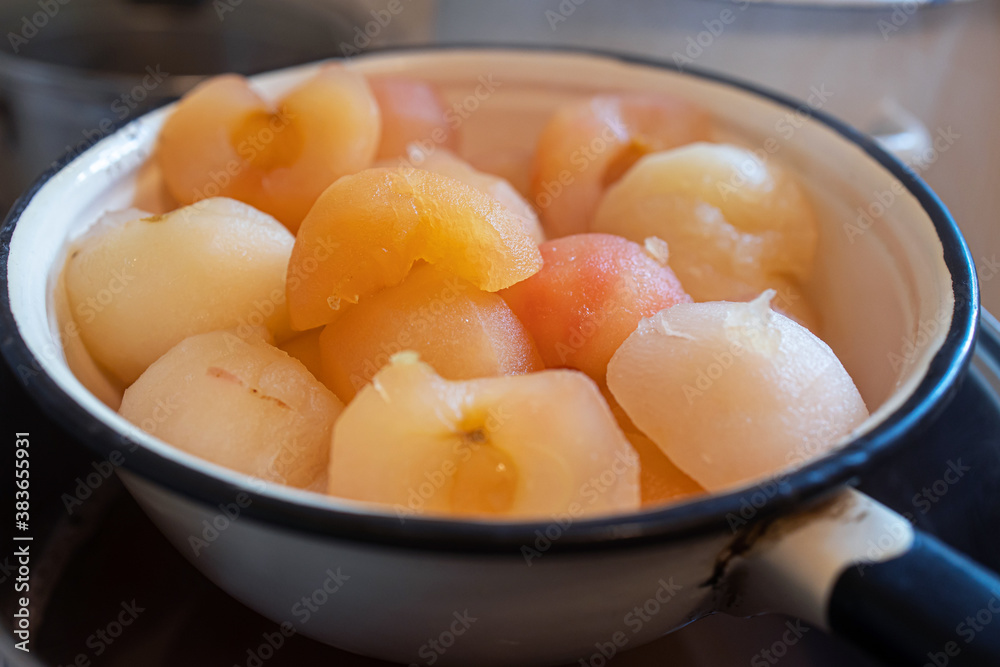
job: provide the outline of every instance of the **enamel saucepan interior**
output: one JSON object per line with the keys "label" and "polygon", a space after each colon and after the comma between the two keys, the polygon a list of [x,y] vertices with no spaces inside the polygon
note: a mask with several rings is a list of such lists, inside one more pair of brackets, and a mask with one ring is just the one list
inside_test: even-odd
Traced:
{"label": "enamel saucepan interior", "polygon": [[[840,448],[793,471],[723,493],[622,516],[540,522],[484,522],[398,516],[391,511],[262,483],[175,450],[117,417],[113,390],[101,381],[74,332],[57,284],[67,244],[106,211],[135,206],[158,212],[170,207],[150,156],[168,107],[141,118],[44,176],[14,207],[4,226],[1,262],[8,288],[2,296],[3,353],[38,402],[102,457],[113,461],[131,491],[171,541],[203,572],[235,597],[293,630],[352,651],[408,663],[551,664],[634,647],[711,611],[791,610],[856,638],[864,632],[831,623],[835,589],[852,561],[889,559],[924,548],[907,525],[892,530],[894,515],[842,490],[875,458],[899,450],[948,401],[970,358],[977,323],[978,295],[972,262],[954,221],[926,185],[873,142],[823,113],[837,93],[817,85],[809,100],[792,101],[722,77],[613,56],[566,52],[489,49],[394,51],[359,57],[348,64],[367,73],[407,74],[439,84],[462,134],[463,152],[482,168],[509,173],[513,180],[554,105],[600,91],[668,92],[700,104],[717,117],[720,139],[740,143],[790,167],[811,193],[821,220],[820,253],[808,292],[823,316],[823,335],[856,381],[872,415]],[[846,535],[896,540],[878,553],[863,553],[864,540],[841,539],[821,556],[822,570],[782,578],[798,604],[765,599],[729,574],[738,569],[760,583],[797,568],[781,564],[799,561],[792,534],[813,545],[844,529],[846,516],[857,520]],[[275,97],[310,75],[313,65],[256,77],[260,88]],[[972,579],[950,589],[976,592],[986,579]],[[865,586],[856,586],[840,597],[864,597]],[[791,525],[777,537],[764,526]],[[771,578],[754,572],[768,566]],[[742,607],[730,603],[743,592]]]}

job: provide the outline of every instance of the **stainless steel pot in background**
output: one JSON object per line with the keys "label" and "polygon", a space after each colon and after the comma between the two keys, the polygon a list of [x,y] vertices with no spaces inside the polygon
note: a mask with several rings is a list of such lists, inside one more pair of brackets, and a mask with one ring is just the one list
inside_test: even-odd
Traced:
{"label": "stainless steel pot in background", "polygon": [[159,0],[5,0],[0,6],[0,147],[0,204],[4,211],[37,176],[65,153],[76,152],[147,110],[182,95],[205,76],[225,72],[252,74],[363,49],[382,43],[427,39],[421,31],[423,9],[407,7],[405,19],[376,22],[377,31],[370,26],[374,4],[359,0]]}

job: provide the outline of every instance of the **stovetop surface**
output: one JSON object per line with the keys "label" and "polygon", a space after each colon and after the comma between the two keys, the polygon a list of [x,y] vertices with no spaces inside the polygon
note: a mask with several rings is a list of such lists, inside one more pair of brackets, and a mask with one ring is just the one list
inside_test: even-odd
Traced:
{"label": "stovetop surface", "polygon": [[[306,667],[314,665],[387,665],[333,649],[300,636],[291,637],[264,662],[252,655],[275,625],[231,598],[198,573],[153,526],[113,475],[69,513],[64,499],[74,494],[79,479],[94,471],[97,459],[39,413],[5,365],[0,365],[0,392],[6,437],[16,431],[30,431],[32,444],[32,653],[14,651],[10,625],[14,606],[12,549],[6,539],[0,556],[0,664],[22,667],[88,666],[99,667]],[[994,570],[1000,571],[1000,343],[993,320],[987,315],[972,371],[945,413],[907,448],[870,471],[859,483],[862,490],[910,518],[919,526]],[[772,664],[761,653],[780,641],[788,618],[772,615],[742,620],[720,614],[692,624],[649,645],[625,653],[610,662],[620,667],[664,664],[686,667]],[[850,647],[814,628],[780,658],[782,667],[873,666]],[[136,618],[114,638],[108,633],[125,606]],[[953,464],[969,468],[956,484],[945,485],[943,475]]]}

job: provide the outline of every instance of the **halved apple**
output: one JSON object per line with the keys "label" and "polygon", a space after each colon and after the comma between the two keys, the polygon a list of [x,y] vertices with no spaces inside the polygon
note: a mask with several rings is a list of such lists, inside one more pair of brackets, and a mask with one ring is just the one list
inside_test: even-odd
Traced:
{"label": "halved apple", "polygon": [[714,302],[677,305],[642,321],[636,331],[623,343],[608,364],[608,388],[637,427],[658,445],[677,466],[711,492],[775,474],[827,452],[869,416],[856,386],[832,350],[821,340],[789,318],[771,310],[769,303],[775,292],[769,290],[751,303]]}
{"label": "halved apple", "polygon": [[555,512],[581,516],[632,510],[640,504],[638,457],[622,433],[596,385],[581,372],[564,370],[464,381],[445,381],[411,351],[398,354],[348,406],[335,427],[330,468],[330,495],[390,505],[402,517],[418,513],[550,519]]}
{"label": "halved apple", "polygon": [[216,198],[163,215],[128,220],[118,219],[97,225],[71,248],[64,274],[67,296],[84,344],[96,362],[126,385],[133,383],[150,364],[187,336],[228,328],[250,329],[264,325],[279,341],[291,335],[285,298],[286,269],[295,239],[285,228],[271,217],[235,200]]}
{"label": "halved apple", "polygon": [[181,100],[160,131],[156,156],[171,194],[184,205],[216,196],[234,197],[274,216],[294,232],[323,190],[340,177],[368,167],[376,156],[381,126],[379,108],[364,77],[350,68],[330,63],[278,101],[264,100],[245,78],[233,74],[214,77],[197,86]]}
{"label": "halved apple", "polygon": [[325,487],[331,430],[344,405],[297,361],[257,337],[242,338],[229,331],[218,331],[187,338],[154,363],[125,393],[119,413],[137,426],[176,447],[217,464],[264,480],[320,491]]}

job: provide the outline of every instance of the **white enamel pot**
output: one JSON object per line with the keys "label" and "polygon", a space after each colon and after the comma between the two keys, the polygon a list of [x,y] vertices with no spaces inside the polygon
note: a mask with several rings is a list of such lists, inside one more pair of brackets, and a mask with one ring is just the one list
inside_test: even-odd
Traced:
{"label": "white enamel pot", "polygon": [[[106,210],[156,205],[156,173],[145,167],[168,108],[146,115],[45,176],[17,204],[3,227],[1,267],[7,284],[0,310],[3,353],[38,402],[113,465],[148,515],[197,568],[231,595],[286,628],[347,650],[409,664],[603,664],[606,655],[639,645],[709,613],[787,612],[839,633],[901,664],[918,664],[953,638],[955,614],[974,613],[989,600],[997,579],[912,528],[903,518],[848,488],[874,459],[898,455],[950,398],[970,359],[978,317],[978,291],[968,251],[949,213],[921,181],[868,139],[821,113],[819,98],[800,103],[709,74],[674,71],[663,65],[597,54],[495,49],[398,50],[359,57],[349,64],[364,72],[411,74],[440,84],[460,120],[465,152],[481,163],[507,164],[524,155],[555,103],[598,90],[664,91],[690,99],[713,112],[724,132],[792,168],[809,190],[821,214],[820,259],[809,292],[822,309],[824,336],[856,380],[872,417],[835,451],[745,488],[621,516],[531,523],[455,521],[414,517],[260,482],[194,458],[129,425],[78,380],[88,372],[64,317],[60,319],[55,287],[67,244]],[[261,89],[276,95],[312,73],[311,65],[257,77]],[[1000,656],[999,623],[962,648],[966,657]]]}

